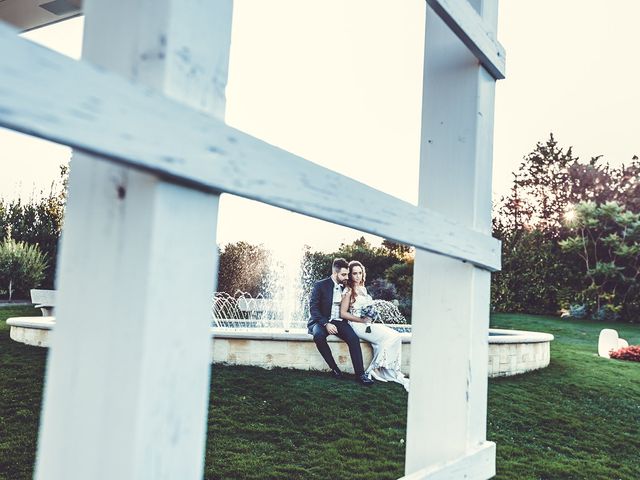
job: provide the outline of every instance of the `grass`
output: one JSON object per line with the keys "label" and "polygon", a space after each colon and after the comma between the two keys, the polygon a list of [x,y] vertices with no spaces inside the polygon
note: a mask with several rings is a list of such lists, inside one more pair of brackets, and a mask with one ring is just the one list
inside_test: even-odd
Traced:
{"label": "grass", "polygon": [[[387,479],[400,477],[403,473],[406,394],[399,385],[378,384],[367,390],[352,382],[336,382],[323,374],[289,370],[268,371],[257,368],[215,366],[212,381],[205,473],[206,479],[311,478]],[[640,479],[640,465],[636,460],[640,445],[640,364],[601,359],[595,355],[598,332],[607,325],[615,328],[631,343],[640,343],[640,325],[608,325],[524,315],[494,315],[492,326],[549,332],[557,336],[552,345],[552,365],[546,369],[518,377],[490,380],[489,388],[488,438],[498,443],[497,466],[499,479]],[[0,479],[18,480],[32,477],[46,350],[22,345],[10,340],[4,318],[34,314],[33,308],[0,308]]]}
{"label": "grass", "polygon": [[640,344],[640,325],[608,324],[524,315],[503,314],[492,317],[492,327],[509,328],[550,332],[556,337],[551,346],[551,365],[545,369],[522,376],[492,380],[489,385],[488,437],[498,444],[497,479],[640,479],[640,463],[637,456],[640,448],[640,363],[604,359],[596,356],[598,336],[602,328],[614,328],[632,344]]}

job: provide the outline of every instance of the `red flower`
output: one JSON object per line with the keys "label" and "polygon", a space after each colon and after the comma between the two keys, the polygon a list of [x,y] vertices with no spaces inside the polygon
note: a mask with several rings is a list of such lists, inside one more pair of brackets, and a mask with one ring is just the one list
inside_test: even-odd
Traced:
{"label": "red flower", "polygon": [[610,355],[611,358],[622,360],[635,361],[640,362],[640,345],[633,345],[631,346],[625,347],[611,352]]}

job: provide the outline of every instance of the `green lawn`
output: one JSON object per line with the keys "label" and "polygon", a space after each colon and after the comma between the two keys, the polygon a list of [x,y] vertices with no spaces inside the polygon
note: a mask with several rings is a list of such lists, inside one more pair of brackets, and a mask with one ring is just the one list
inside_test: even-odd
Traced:
{"label": "green lawn", "polygon": [[[205,478],[317,478],[382,479],[400,477],[403,471],[406,394],[399,385],[379,384],[367,390],[352,382],[336,382],[322,374],[298,371],[216,366],[213,375]],[[594,355],[599,331],[605,325],[523,315],[495,315],[493,326],[544,331],[555,334],[556,340],[552,345],[552,365],[544,370],[518,377],[490,380],[488,437],[498,444],[498,479],[640,479],[640,465],[637,458],[640,447],[640,364],[605,360]],[[10,340],[4,318],[33,314],[33,308],[0,308],[0,479],[15,480],[31,478],[33,465],[46,350],[22,345]],[[640,326],[614,325],[633,344],[640,343]],[[344,406],[320,417],[314,414],[326,404]]]}

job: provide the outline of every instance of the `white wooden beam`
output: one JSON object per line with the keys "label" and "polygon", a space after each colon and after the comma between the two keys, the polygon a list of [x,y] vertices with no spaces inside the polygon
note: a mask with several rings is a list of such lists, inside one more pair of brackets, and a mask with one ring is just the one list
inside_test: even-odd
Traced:
{"label": "white wooden beam", "polygon": [[[69,480],[202,479],[210,381],[210,294],[214,290],[217,263],[216,232],[218,195],[164,182],[154,175],[117,165],[93,155],[75,152],[71,164],[69,192],[57,282],[59,293],[56,330],[49,354],[35,479]],[[88,0],[85,5],[86,18],[83,56],[99,65],[157,89],[182,102],[222,118],[230,38],[232,1],[164,0]],[[96,109],[114,99],[98,87],[93,98],[84,98]],[[132,135],[146,125],[114,117]],[[74,86],[67,81],[61,87],[73,94]],[[67,78],[73,78],[74,70],[66,71]],[[64,80],[49,78],[49,83]]]}
{"label": "white wooden beam", "polygon": [[505,79],[506,63],[506,52],[495,36],[495,30],[490,27],[467,0],[425,0],[432,9],[466,46],[486,70],[496,79]]}
{"label": "white wooden beam", "polygon": [[451,461],[426,467],[403,477],[398,480],[450,480],[490,478],[495,475],[495,463],[496,447],[493,442],[485,442],[485,443],[467,452],[463,456]]}
{"label": "white wooden beam", "polygon": [[[490,290],[490,273],[425,252],[417,251],[414,270],[411,389],[409,396],[405,471],[408,476],[417,471],[428,471],[438,465],[469,457],[468,479],[486,479],[494,474],[495,453],[493,449],[485,450],[490,460],[487,468],[487,457],[474,457],[477,449],[486,443],[487,362]],[[495,80],[487,71],[478,65],[470,51],[431,8],[427,6],[426,25],[419,204],[455,219],[467,226],[486,233],[491,231],[491,173]],[[497,7],[496,0],[476,0],[486,22],[495,30]],[[484,465],[479,471],[475,467],[476,462]]]}
{"label": "white wooden beam", "polygon": [[[282,150],[225,125],[223,121],[198,112],[167,98],[150,88],[143,88],[95,66],[74,61],[17,37],[13,30],[0,26],[0,56],[6,60],[0,66],[0,125],[98,155],[118,164],[130,166],[153,174],[165,180],[210,192],[227,192],[415,246],[421,249],[465,261],[492,271],[500,268],[500,243],[485,233],[479,233],[447,216],[415,206]],[[158,55],[152,49],[139,55]]]}

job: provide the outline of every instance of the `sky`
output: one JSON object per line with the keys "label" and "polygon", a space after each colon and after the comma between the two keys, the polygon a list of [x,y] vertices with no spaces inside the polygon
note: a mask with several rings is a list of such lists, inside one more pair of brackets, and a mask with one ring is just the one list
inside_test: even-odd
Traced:
{"label": "sky", "polygon": [[[412,203],[417,203],[424,13],[424,0],[327,0],[323,2],[235,0],[226,120],[229,124],[298,155]],[[574,146],[574,153],[585,159],[599,154],[615,166],[639,153],[640,66],[637,60],[636,20],[640,17],[640,1],[620,0],[606,4],[593,0],[504,0],[500,3],[498,38],[507,51],[507,78],[496,83],[493,189],[495,199],[509,190],[511,175],[526,154],[553,132],[561,146]],[[305,244],[327,252],[362,235],[358,232],[223,194],[218,221],[218,243],[244,240],[286,250],[301,248]],[[25,197],[47,189],[58,176],[59,164],[69,162],[70,149],[7,131],[0,131],[0,157],[3,161],[0,195],[6,198]],[[75,58],[80,58],[83,21],[79,18],[24,34],[28,38]],[[286,241],[281,229],[273,226],[286,225]]]}

